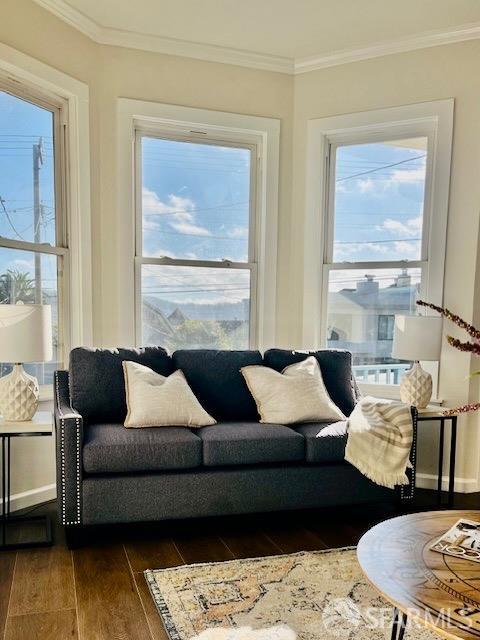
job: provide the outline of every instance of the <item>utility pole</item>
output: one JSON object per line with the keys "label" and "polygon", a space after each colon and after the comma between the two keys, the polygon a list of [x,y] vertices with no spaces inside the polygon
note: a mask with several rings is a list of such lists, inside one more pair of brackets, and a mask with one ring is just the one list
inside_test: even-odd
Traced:
{"label": "utility pole", "polygon": [[[33,144],[33,194],[34,216],[34,243],[41,243],[41,219],[42,213],[40,201],[40,192],[39,175],[41,167],[43,163],[43,141],[41,136],[37,144]],[[35,304],[42,304],[41,279],[41,257],[39,253],[35,253],[34,257],[35,273]]]}

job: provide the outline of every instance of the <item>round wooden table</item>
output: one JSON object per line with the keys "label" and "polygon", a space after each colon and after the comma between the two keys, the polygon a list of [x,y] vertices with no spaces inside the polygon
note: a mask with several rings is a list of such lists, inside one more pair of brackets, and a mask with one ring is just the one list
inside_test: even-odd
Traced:
{"label": "round wooden table", "polygon": [[480,639],[480,563],[453,557],[429,550],[429,546],[444,533],[461,517],[480,522],[480,511],[442,511],[412,514],[391,519],[376,525],[361,538],[357,551],[358,560],[367,579],[394,608],[391,640],[403,640],[407,618],[421,623],[443,638],[454,639]]}

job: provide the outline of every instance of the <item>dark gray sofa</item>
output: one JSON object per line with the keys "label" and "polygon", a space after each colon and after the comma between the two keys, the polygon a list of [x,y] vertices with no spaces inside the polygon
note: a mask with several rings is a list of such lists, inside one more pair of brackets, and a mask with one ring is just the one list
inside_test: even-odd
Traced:
{"label": "dark gray sofa", "polygon": [[[158,520],[355,504],[396,499],[396,492],[375,485],[343,460],[346,435],[315,437],[327,424],[313,423],[289,426],[260,424],[255,404],[240,372],[241,367],[251,364],[263,364],[280,371],[289,364],[304,359],[309,354],[277,349],[267,350],[264,355],[256,351],[180,350],[169,356],[163,348],[148,347],[141,349],[97,350],[78,348],[71,351],[69,371],[57,371],[55,375],[55,421],[57,437],[57,483],[60,520],[67,527],[98,524]],[[123,427],[126,410],[122,360],[132,360],[143,364],[166,376],[179,367],[203,406],[219,423],[199,429],[172,427],[129,429]],[[345,351],[323,350],[313,353],[319,362],[326,386],[332,398],[347,416],[356,403],[356,392],[351,365],[351,354]]]}

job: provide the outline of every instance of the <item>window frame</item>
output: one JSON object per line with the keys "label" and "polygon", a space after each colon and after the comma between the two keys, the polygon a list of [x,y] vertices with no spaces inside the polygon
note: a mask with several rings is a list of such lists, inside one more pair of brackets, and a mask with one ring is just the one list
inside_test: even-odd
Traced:
{"label": "window frame", "polygon": [[[0,71],[0,91],[52,113],[53,153],[55,212],[55,244],[40,243],[33,241],[5,238],[0,235],[0,249],[27,251],[35,255],[52,255],[56,257],[57,275],[57,304],[59,340],[60,349],[57,354],[59,364],[63,366],[66,361],[71,340],[69,323],[70,291],[68,284],[70,269],[70,253],[68,245],[68,236],[67,194],[66,143],[65,129],[67,124],[66,115],[67,103],[60,97],[29,86],[6,75]],[[41,398],[47,396],[50,385],[44,384],[39,386]]]}
{"label": "window frame", "polygon": [[[118,292],[119,325],[118,330],[119,343],[139,346],[140,306],[139,293],[141,289],[139,279],[139,240],[138,225],[140,221],[136,170],[139,165],[137,157],[136,130],[166,137],[194,139],[204,144],[209,141],[236,146],[248,146],[256,149],[255,160],[256,173],[255,192],[251,191],[251,198],[255,198],[255,229],[251,230],[250,237],[255,237],[255,259],[252,264],[251,301],[250,314],[254,313],[254,320],[250,325],[250,341],[253,348],[267,348],[275,344],[276,275],[280,121],[276,119],[214,111],[120,98],[117,103],[118,144],[117,148],[118,170],[117,192],[120,217],[118,232],[123,257],[126,251],[131,257],[130,267],[124,260],[119,266],[119,278],[123,287]],[[223,263],[219,261],[206,261],[196,265],[187,260],[179,261],[174,260],[173,264],[222,268],[246,268],[246,263]],[[152,262],[171,265],[172,258],[148,258]]]}
{"label": "window frame", "polygon": [[[87,85],[7,45],[0,43],[0,77],[3,83],[8,83],[12,88],[11,93],[29,101],[29,95],[40,105],[50,109],[52,105],[61,107],[59,140],[62,148],[60,160],[62,173],[61,194],[55,193],[57,207],[62,208],[62,214],[57,233],[56,246],[41,245],[41,253],[68,256],[62,259],[63,267],[58,277],[59,312],[62,307],[64,327],[62,362],[67,364],[69,350],[78,345],[92,345],[93,339],[90,192],[89,102],[89,91]],[[24,244],[19,241],[2,239],[2,247],[16,249],[31,250],[31,243]],[[40,401],[53,399],[53,385],[43,385],[40,389]],[[70,313],[73,307],[76,313]]]}
{"label": "window frame", "polygon": [[[142,337],[142,265],[160,265],[223,269],[227,270],[232,269],[248,270],[250,275],[249,308],[249,342],[248,349],[256,346],[257,321],[257,259],[258,253],[257,222],[258,208],[256,183],[258,178],[257,159],[259,153],[257,142],[248,142],[234,141],[223,138],[206,137],[192,133],[188,135],[179,131],[176,135],[172,129],[150,128],[143,126],[135,126],[135,169],[135,269],[135,336],[137,345],[143,344]],[[250,186],[249,209],[248,246],[248,257],[246,262],[238,262],[227,259],[217,260],[199,260],[164,257],[156,258],[143,255],[143,217],[142,194],[143,183],[142,174],[142,141],[144,137],[207,145],[248,149],[250,153]]]}
{"label": "window frame", "polygon": [[[304,343],[313,349],[326,345],[327,329],[329,272],[333,270],[403,268],[421,268],[421,295],[438,304],[442,304],[452,138],[454,100],[450,99],[312,120],[308,122],[306,212],[305,237],[303,331]],[[333,262],[334,190],[335,171],[330,170],[337,148],[343,145],[399,139],[419,136],[428,138],[422,238],[422,252],[420,260],[351,262]],[[391,397],[399,397],[399,385],[389,385],[360,383],[361,392]],[[425,367],[438,379],[438,363],[429,363]],[[311,255],[320,256],[312,269]]]}

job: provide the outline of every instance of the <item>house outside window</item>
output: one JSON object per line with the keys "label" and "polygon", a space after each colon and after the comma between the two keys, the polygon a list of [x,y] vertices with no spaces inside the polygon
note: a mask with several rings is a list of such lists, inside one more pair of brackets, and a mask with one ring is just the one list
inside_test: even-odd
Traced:
{"label": "house outside window", "polygon": [[394,326],[395,315],[378,315],[378,341],[393,340]]}

